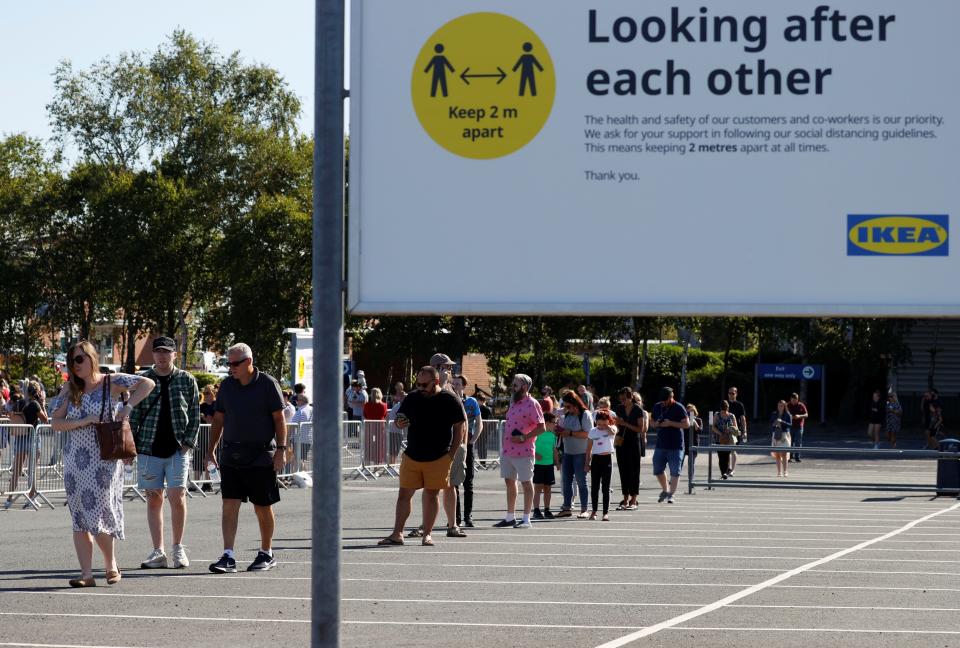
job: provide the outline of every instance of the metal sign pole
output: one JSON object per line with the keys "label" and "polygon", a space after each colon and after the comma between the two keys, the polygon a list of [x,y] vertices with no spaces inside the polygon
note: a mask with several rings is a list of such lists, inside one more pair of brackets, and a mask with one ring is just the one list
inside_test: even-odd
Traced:
{"label": "metal sign pole", "polygon": [[313,275],[312,311],[314,367],[313,386],[315,424],[314,428],[312,520],[312,610],[311,643],[312,647],[340,647],[341,491],[341,439],[342,361],[344,326],[344,125],[343,121],[345,13],[344,0],[316,0],[315,45],[315,79],[313,225],[312,261]]}

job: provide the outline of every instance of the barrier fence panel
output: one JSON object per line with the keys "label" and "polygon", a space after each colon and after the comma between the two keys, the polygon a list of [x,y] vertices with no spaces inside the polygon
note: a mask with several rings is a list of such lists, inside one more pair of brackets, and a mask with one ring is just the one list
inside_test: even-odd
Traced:
{"label": "barrier fence panel", "polygon": [[313,471],[312,466],[311,452],[313,445],[313,422],[300,423],[295,441],[293,445],[296,455],[296,460],[298,467],[298,471],[306,473],[312,476]]}
{"label": "barrier fence panel", "polygon": [[287,455],[288,460],[277,476],[278,483],[281,488],[287,489],[292,482],[293,476],[298,470],[298,462],[295,451],[295,445],[299,430],[299,424],[291,423],[287,423],[286,428],[287,438],[286,443],[289,451]]}
{"label": "barrier fence panel", "polygon": [[388,425],[386,421],[369,420],[364,422],[363,466],[375,479],[383,474],[393,475],[388,468]]}
{"label": "barrier fence panel", "polygon": [[396,427],[393,419],[386,421],[386,432],[387,440],[385,472],[390,475],[395,477],[399,477],[399,468],[400,456],[406,446],[406,436],[405,431]]}
{"label": "barrier fence panel", "polygon": [[[38,437],[36,429],[32,425],[4,423],[0,432],[0,444],[5,446],[1,452],[3,458],[0,465],[3,469],[0,479],[0,494],[5,494],[7,498],[3,505],[6,508],[12,507],[20,497],[25,500],[24,508],[39,510],[38,496],[34,488],[34,480],[36,472],[38,449]],[[44,496],[42,500],[53,508],[49,501]]]}
{"label": "barrier fence panel", "polygon": [[348,471],[347,478],[361,478],[366,481],[374,476],[368,473],[363,465],[363,430],[361,421],[343,421],[342,426],[343,434],[342,457],[341,464],[342,470]]}
{"label": "barrier fence panel", "polygon": [[[801,472],[796,472],[789,480],[765,478],[716,480],[713,476],[712,466],[714,452],[734,452],[745,455],[753,454],[768,455],[773,452],[789,454],[793,449],[783,446],[749,445],[720,445],[709,442],[691,448],[691,462],[700,454],[705,455],[708,466],[706,479],[695,479],[692,474],[688,474],[688,494],[699,485],[711,490],[717,487],[749,487],[835,490],[840,489],[931,492],[938,488],[933,477],[929,483],[917,483],[913,481],[898,481],[900,473],[908,480],[915,480],[916,471],[902,472],[872,470],[868,473],[862,473],[848,462],[838,465],[836,476],[824,478],[822,467],[818,481],[803,481]],[[877,449],[840,447],[816,447],[804,446],[803,451],[804,457],[811,456],[821,458],[836,457],[848,459],[854,457],[865,460],[937,460],[960,461],[960,453],[929,450]],[[936,472],[938,464],[931,461],[933,476]]]}
{"label": "barrier fence panel", "polygon": [[[196,492],[202,497],[206,497],[208,492],[219,492],[220,483],[219,478],[215,480],[211,478],[206,465],[206,454],[209,447],[211,424],[200,424],[198,438],[192,460],[189,482],[190,486],[187,490],[188,496],[192,498]],[[217,456],[219,461],[219,444],[217,450]]]}
{"label": "barrier fence panel", "polygon": [[500,460],[502,434],[504,422],[499,420],[483,420],[482,431],[474,447],[475,453],[475,463],[478,468],[485,470],[499,466]]}
{"label": "barrier fence panel", "polygon": [[34,487],[39,495],[48,503],[47,495],[65,493],[63,465],[64,448],[69,437],[69,432],[55,432],[50,425],[37,425],[37,431],[39,450],[36,468],[34,474]]}

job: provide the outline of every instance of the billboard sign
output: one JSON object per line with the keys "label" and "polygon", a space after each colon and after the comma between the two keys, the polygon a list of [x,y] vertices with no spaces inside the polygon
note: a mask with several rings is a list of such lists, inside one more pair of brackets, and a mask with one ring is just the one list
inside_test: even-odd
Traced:
{"label": "billboard sign", "polygon": [[960,264],[950,244],[951,223],[960,211],[953,154],[960,146],[960,98],[954,69],[960,50],[952,28],[960,22],[960,4],[954,0],[838,0],[829,4],[784,0],[655,1],[507,0],[356,0],[352,3],[348,308],[355,313],[828,315],[960,316],[960,293],[954,287]]}

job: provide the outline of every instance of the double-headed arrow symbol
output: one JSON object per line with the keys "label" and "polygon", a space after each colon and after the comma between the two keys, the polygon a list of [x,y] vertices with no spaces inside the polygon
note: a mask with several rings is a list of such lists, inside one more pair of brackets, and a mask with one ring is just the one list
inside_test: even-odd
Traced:
{"label": "double-headed arrow symbol", "polygon": [[466,85],[470,85],[469,78],[498,78],[497,84],[499,85],[506,78],[507,74],[498,66],[497,67],[498,73],[494,74],[469,74],[470,68],[468,67],[464,69],[460,76]]}

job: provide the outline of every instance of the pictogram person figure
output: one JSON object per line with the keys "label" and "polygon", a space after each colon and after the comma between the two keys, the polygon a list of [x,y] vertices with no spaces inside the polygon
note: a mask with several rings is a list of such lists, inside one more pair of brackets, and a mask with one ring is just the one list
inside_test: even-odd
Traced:
{"label": "pictogram person figure", "polygon": [[448,60],[443,54],[444,50],[444,45],[437,43],[434,48],[436,56],[432,57],[424,71],[426,73],[430,73],[431,69],[433,73],[431,87],[431,97],[435,97],[438,86],[440,86],[443,98],[448,96],[446,77],[446,71],[449,70],[452,74],[455,70]]}
{"label": "pictogram person figure", "polygon": [[534,55],[530,53],[533,48],[531,43],[527,42],[522,45],[523,53],[511,71],[515,72],[519,69],[521,69],[519,95],[523,97],[528,83],[531,96],[537,96],[534,67],[541,72],[545,70]]}

